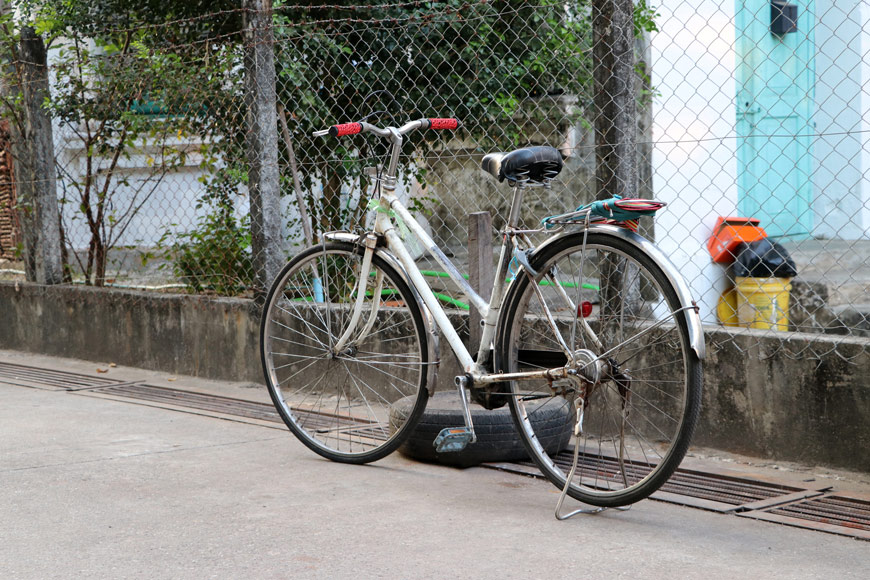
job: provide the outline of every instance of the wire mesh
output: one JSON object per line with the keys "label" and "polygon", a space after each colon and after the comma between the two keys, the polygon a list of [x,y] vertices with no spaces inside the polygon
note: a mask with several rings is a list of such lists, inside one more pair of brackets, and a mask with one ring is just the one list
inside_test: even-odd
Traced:
{"label": "wire mesh", "polygon": [[[554,1],[454,0],[368,5],[275,2],[259,13],[261,3],[193,3],[185,9],[154,11],[147,2],[120,15],[117,1],[88,12],[53,13],[47,38],[50,91],[43,108],[51,119],[66,282],[252,297],[265,284],[256,274],[264,223],[278,224],[280,235],[265,239],[280,256],[290,256],[307,244],[302,218],[306,213],[315,234],[331,230],[363,230],[370,222],[374,179],[366,168],[384,164],[385,143],[374,137],[314,138],[312,132],[337,123],[365,120],[383,126],[423,117],[457,117],[463,124],[459,131],[414,133],[405,140],[399,183],[400,194],[441,247],[463,267],[467,251],[467,213],[492,211],[495,238],[513,192],[479,169],[483,154],[542,143],[560,149],[566,166],[553,188],[532,190],[522,212],[527,225],[593,200],[600,189],[596,174],[602,147],[609,146],[601,129],[607,72],[596,50],[595,14],[604,0]],[[869,166],[870,6],[865,2],[743,0],[735,2],[633,2],[633,75],[617,80],[631,87],[635,120],[629,161],[636,175],[627,195],[662,200],[669,206],[641,223],[641,232],[654,239],[688,280],[706,324],[733,332],[756,326],[759,336],[789,338],[812,332],[851,342],[870,338],[870,187],[865,176]],[[776,291],[753,291],[735,279],[731,264],[713,262],[707,247],[718,217],[754,217],[795,263],[796,273]],[[7,66],[2,111],[5,158],[22,160],[29,129],[22,106],[27,92],[15,42],[21,25],[49,14],[49,1],[3,16]],[[22,279],[24,245],[20,215],[27,210],[28,167],[22,162],[0,164],[0,277]],[[253,211],[252,187],[273,171],[278,205]],[[411,245],[451,309],[465,298],[444,284],[436,266]],[[796,350],[793,339],[782,351],[794,357],[821,356],[817,342]],[[752,317],[765,308],[777,311],[771,324]],[[713,349],[730,334],[715,333]]]}

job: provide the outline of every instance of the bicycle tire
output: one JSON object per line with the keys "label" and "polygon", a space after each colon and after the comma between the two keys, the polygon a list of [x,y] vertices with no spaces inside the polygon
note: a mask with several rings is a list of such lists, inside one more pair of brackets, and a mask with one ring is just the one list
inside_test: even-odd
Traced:
{"label": "bicycle tire", "polygon": [[[371,269],[366,286],[366,300],[351,339],[339,353],[333,349],[349,324],[357,290],[358,272],[363,260],[364,247],[349,242],[333,241],[307,249],[292,259],[277,276],[266,298],[260,328],[260,354],[267,386],[276,409],[290,430],[307,447],[330,460],[347,463],[366,463],[380,459],[395,450],[411,432],[427,402],[428,330],[415,295],[399,271],[376,253],[372,256]],[[394,402],[409,397],[415,401],[403,422],[390,424],[390,407]],[[379,297],[375,316],[371,317],[375,293]]]}
{"label": "bicycle tire", "polygon": [[[702,393],[702,363],[690,347],[686,314],[682,311],[677,292],[664,271],[651,257],[629,242],[604,232],[569,233],[530,256],[530,266],[538,273],[533,283],[522,270],[506,295],[497,333],[496,369],[507,372],[559,366],[553,360],[565,365],[568,359],[542,309],[541,299],[548,305],[565,344],[582,361],[592,360],[644,329],[649,333],[624,344],[608,356],[607,374],[617,376],[594,384],[594,371],[585,383],[566,379],[549,385],[546,381],[509,382],[509,404],[520,436],[542,473],[556,486],[563,490],[574,453],[550,454],[540,445],[526,401],[546,399],[549,405],[571,405],[567,421],[576,422],[573,401],[582,394],[584,402],[583,433],[571,441],[581,459],[567,492],[581,502],[600,507],[616,507],[632,504],[651,495],[668,480],[686,453],[699,416]],[[586,321],[596,331],[601,344],[595,345],[583,332],[577,310],[583,300],[593,303],[593,311]]]}

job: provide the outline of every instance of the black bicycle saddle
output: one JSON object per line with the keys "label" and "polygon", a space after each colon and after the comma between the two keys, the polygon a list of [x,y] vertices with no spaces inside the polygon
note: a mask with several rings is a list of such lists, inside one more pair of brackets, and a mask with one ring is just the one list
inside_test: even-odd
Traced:
{"label": "black bicycle saddle", "polygon": [[563,167],[562,157],[557,149],[547,146],[535,146],[515,150],[509,153],[492,153],[485,155],[482,161],[481,168],[496,177],[500,182],[506,179],[512,183],[529,181],[534,183],[541,184],[557,176]]}

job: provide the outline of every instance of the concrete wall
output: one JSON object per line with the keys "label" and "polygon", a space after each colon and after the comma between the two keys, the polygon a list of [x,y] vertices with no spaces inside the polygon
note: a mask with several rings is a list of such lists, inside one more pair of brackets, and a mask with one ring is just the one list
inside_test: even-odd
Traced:
{"label": "concrete wall", "polygon": [[[766,331],[722,329],[706,327],[707,357],[705,368],[705,391],[701,422],[694,443],[762,457],[841,467],[870,472],[870,341],[863,339],[840,340],[817,335],[793,333],[787,338],[771,337]],[[817,358],[811,353],[826,353]]]}
{"label": "concrete wall", "polygon": [[[867,339],[836,339],[817,335],[793,334],[785,340],[752,330],[707,329],[706,383],[702,416],[695,444],[780,460],[791,460],[870,472],[870,354]],[[0,282],[0,348],[120,364],[231,381],[263,382],[258,350],[259,308],[249,300],[117,291],[82,287],[50,287]],[[456,366],[442,344],[441,388],[451,388]],[[807,355],[811,352],[826,353],[817,359]]]}
{"label": "concrete wall", "polygon": [[87,287],[58,287],[0,282],[0,348],[43,353],[47,355],[84,359],[218,379],[263,382],[258,353],[259,309],[249,300],[137,292],[123,292]]}

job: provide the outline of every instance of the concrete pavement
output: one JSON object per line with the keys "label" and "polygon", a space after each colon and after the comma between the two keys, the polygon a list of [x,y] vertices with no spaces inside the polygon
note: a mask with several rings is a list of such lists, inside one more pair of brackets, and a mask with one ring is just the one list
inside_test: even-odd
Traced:
{"label": "concrete pavement", "polygon": [[[610,512],[559,522],[552,515],[559,492],[546,482],[483,468],[461,470],[413,462],[395,454],[371,466],[347,466],[322,460],[300,445],[287,430],[253,422],[227,420],[95,397],[89,394],[0,384],[0,485],[4,495],[0,531],[0,577],[12,579],[75,578],[473,578],[812,578],[863,579],[870,576],[870,542],[649,501],[642,502],[626,512]],[[92,373],[98,366],[120,380],[150,372],[150,381],[266,401],[265,393],[248,385],[212,382],[151,372],[5,352],[0,352],[0,360]],[[856,489],[870,489],[861,478],[841,482]]]}

